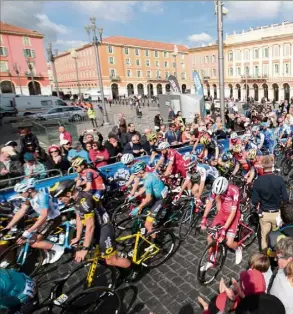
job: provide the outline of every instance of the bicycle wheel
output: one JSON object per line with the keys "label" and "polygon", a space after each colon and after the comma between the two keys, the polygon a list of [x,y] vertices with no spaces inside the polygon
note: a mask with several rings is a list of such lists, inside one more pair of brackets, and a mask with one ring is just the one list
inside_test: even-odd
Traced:
{"label": "bicycle wheel", "polygon": [[16,260],[21,253],[24,247],[17,244],[14,244],[5,250],[0,256],[0,267],[4,268],[13,269],[22,272],[31,277],[35,276],[38,272],[42,265],[45,255],[43,250],[36,249],[30,248],[25,259],[25,262],[22,266],[21,261]]}
{"label": "bicycle wheel", "polygon": [[259,231],[259,218],[258,214],[254,212],[255,213],[250,213],[244,216],[243,219],[243,223],[240,223],[239,226],[237,235],[238,241],[240,241],[246,237],[247,237],[242,243],[243,248],[244,247],[248,247],[253,243],[257,236]]}
{"label": "bicycle wheel", "polygon": [[[173,252],[175,247],[176,238],[173,232],[167,229],[157,229],[147,234],[146,239],[154,244],[152,245],[145,241],[141,240],[138,246],[138,256],[142,256],[147,250],[149,253],[146,258],[141,262],[142,266],[149,268],[154,268],[159,266],[165,262],[169,258]],[[155,252],[157,247],[160,251]],[[156,236],[155,238],[151,237],[155,234]]]}
{"label": "bicycle wheel", "polygon": [[218,243],[214,241],[208,245],[204,251],[199,263],[197,271],[197,278],[200,285],[207,285],[211,283],[216,277],[219,273],[224,265],[227,253],[227,246],[223,243]]}
{"label": "bicycle wheel", "polygon": [[102,314],[119,314],[121,310],[121,301],[119,295],[114,291],[108,288],[104,287],[95,287],[82,292],[76,296],[71,300],[61,305],[63,308],[60,313],[61,314],[93,313]]}
{"label": "bicycle wheel", "polygon": [[127,202],[127,204],[125,204],[124,203],[118,206],[117,206],[113,212],[111,219],[111,222],[114,224],[112,225],[116,225],[120,222],[128,217],[130,210],[130,206]]}
{"label": "bicycle wheel", "polygon": [[179,240],[182,241],[186,239],[188,237],[192,230],[196,225],[199,219],[199,217],[195,212],[194,214],[194,209],[193,209],[190,204],[188,208],[187,208],[182,216],[179,224],[178,235]]}

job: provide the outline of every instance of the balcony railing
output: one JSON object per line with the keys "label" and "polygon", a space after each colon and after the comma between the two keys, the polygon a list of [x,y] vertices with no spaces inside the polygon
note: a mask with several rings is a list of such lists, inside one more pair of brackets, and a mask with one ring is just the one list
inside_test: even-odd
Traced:
{"label": "balcony railing", "polygon": [[121,80],[120,76],[116,76],[118,75],[114,76],[110,76],[110,80],[113,81],[121,81]]}

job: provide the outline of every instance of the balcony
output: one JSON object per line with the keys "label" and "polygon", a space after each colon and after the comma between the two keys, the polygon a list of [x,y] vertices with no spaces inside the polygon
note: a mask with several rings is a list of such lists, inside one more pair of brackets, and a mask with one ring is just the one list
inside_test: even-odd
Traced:
{"label": "balcony", "polygon": [[116,76],[110,76],[110,80],[113,82],[117,82],[122,80],[121,79],[120,76],[114,75]]}

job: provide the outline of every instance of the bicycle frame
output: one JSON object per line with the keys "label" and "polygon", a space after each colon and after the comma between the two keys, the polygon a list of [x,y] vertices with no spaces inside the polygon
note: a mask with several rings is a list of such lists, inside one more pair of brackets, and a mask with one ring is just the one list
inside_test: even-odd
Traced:
{"label": "bicycle frame", "polygon": [[98,263],[100,256],[101,256],[99,247],[97,246],[94,251],[93,256],[93,257],[87,260],[91,264],[90,268],[88,272],[87,279],[88,288],[91,287],[92,283],[94,279],[94,275],[96,271]]}
{"label": "bicycle frame", "polygon": [[244,237],[238,241],[238,245],[241,246],[244,241],[249,237],[250,237],[250,235],[254,233],[254,230],[249,227],[249,226],[245,224],[241,221],[239,221],[239,227],[240,225],[250,231],[249,232],[245,237]]}

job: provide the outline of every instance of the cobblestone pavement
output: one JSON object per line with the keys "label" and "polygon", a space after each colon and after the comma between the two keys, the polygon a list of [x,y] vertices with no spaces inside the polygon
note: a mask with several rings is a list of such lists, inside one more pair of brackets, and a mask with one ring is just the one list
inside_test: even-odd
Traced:
{"label": "cobblestone pavement", "polygon": [[[151,310],[155,314],[199,314],[203,312],[197,302],[197,296],[202,296],[207,300],[212,299],[218,292],[218,281],[213,282],[210,286],[200,286],[197,280],[196,275],[198,263],[206,244],[206,239],[204,235],[191,236],[182,243],[174,255],[162,265],[145,273],[139,281],[133,284],[122,284],[118,290],[123,302],[123,314],[148,314]],[[248,255],[257,251],[257,244],[255,243],[243,252],[243,262],[239,265],[235,265],[234,261],[235,257],[234,253],[229,252],[225,264],[218,278],[223,277],[227,284],[232,277],[238,279],[239,273],[247,267]],[[74,266],[73,262],[62,264],[66,258],[65,256],[57,266],[50,265],[54,270],[45,276],[48,279],[59,277]],[[81,284],[86,275],[85,270],[77,272],[70,280],[68,290],[74,293],[76,288],[80,289]],[[48,293],[48,288],[40,290],[42,298]],[[39,311],[35,313],[45,313],[47,312]]]}

